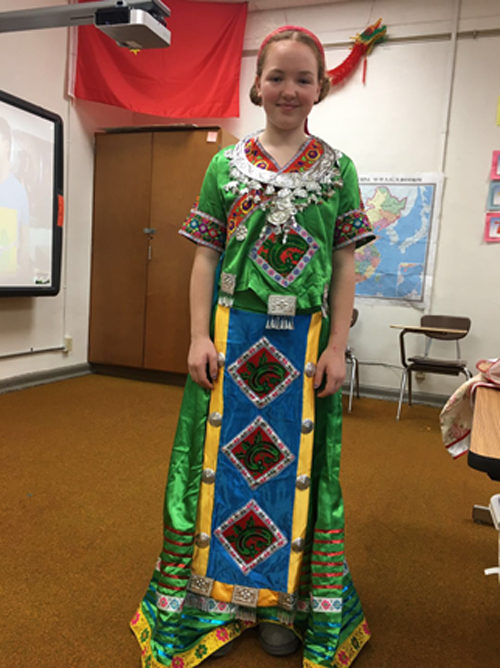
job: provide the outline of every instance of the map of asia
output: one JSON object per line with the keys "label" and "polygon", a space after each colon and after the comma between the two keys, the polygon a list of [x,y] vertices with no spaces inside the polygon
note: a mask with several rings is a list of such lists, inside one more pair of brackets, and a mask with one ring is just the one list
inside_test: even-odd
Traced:
{"label": "map of asia", "polygon": [[376,241],[356,251],[356,297],[411,304],[422,309],[428,305],[430,298],[440,211],[443,178],[441,174],[434,173],[409,176],[360,176],[360,188],[367,215],[377,236]]}

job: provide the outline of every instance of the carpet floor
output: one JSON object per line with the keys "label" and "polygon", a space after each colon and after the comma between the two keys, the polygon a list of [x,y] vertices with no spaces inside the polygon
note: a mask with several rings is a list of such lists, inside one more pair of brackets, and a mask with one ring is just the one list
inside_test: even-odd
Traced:
{"label": "carpet floor", "polygon": [[[2,619],[0,625],[0,665],[11,668],[140,668],[139,649],[127,625],[147,586],[161,547],[163,498],[169,454],[182,394],[180,387],[95,375],[91,375],[0,395],[0,522]],[[405,407],[401,421],[395,422],[395,403],[363,398],[355,401],[353,411],[344,421],[342,481],[346,511],[346,554],[373,636],[355,663],[355,668],[497,668],[500,664],[500,590],[498,579],[482,572],[498,562],[498,534],[494,529],[471,522],[472,504],[488,504],[490,496],[500,491],[497,483],[467,466],[466,457],[453,462],[440,441],[437,409],[423,406]],[[227,657],[206,661],[217,668],[300,668],[300,652],[285,658],[271,658],[260,649],[255,632],[247,631]]]}

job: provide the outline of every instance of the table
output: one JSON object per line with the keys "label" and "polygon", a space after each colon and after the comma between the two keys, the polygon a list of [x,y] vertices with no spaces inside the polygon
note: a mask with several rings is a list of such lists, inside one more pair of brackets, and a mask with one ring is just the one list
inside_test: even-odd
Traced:
{"label": "table", "polygon": [[428,333],[451,334],[456,334],[463,335],[467,334],[467,330],[444,328],[427,327],[408,325],[403,325],[391,324],[390,326],[391,328],[400,329],[404,330],[408,332],[423,333],[430,332]]}

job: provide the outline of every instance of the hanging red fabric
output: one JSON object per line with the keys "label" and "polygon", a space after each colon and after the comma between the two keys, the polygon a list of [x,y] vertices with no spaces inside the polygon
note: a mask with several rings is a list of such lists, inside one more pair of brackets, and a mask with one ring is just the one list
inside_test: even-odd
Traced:
{"label": "hanging red fabric", "polygon": [[248,3],[194,3],[183,0],[165,0],[171,11],[171,17],[166,21],[172,34],[171,46],[164,49],[152,49],[133,52],[118,46],[107,36],[93,26],[79,27],[74,94],[78,98],[125,108],[135,112],[171,118],[220,118],[239,116],[240,71]]}

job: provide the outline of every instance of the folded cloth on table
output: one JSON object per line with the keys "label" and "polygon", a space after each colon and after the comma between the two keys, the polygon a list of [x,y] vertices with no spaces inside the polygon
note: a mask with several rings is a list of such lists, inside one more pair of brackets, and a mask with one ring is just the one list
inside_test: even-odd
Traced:
{"label": "folded cloth on table", "polygon": [[443,443],[452,457],[456,458],[464,454],[469,450],[474,404],[474,396],[476,388],[482,386],[500,390],[500,358],[488,360],[480,360],[476,366],[479,373],[462,384],[449,399],[442,410],[440,416],[440,425]]}

